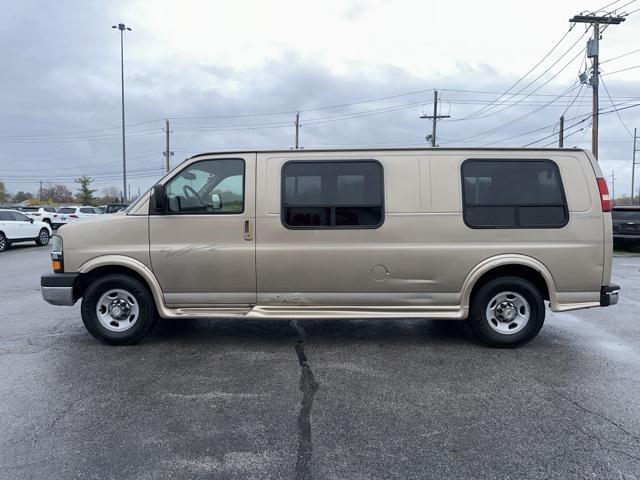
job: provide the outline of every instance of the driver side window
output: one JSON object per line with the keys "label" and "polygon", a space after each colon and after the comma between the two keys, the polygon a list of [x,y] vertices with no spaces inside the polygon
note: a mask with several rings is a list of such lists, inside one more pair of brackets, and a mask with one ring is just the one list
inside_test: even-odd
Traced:
{"label": "driver side window", "polygon": [[204,160],[193,164],[183,170],[165,185],[165,189],[167,200],[167,209],[169,213],[198,214],[238,214],[244,212],[244,173],[245,167],[243,159],[216,159],[214,160]]}

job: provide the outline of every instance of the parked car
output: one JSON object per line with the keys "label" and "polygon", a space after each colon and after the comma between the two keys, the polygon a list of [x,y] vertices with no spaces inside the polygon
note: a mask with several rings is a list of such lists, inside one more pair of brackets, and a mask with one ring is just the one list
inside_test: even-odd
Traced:
{"label": "parked car", "polygon": [[5,251],[11,244],[21,242],[34,241],[39,245],[43,246],[48,244],[52,234],[52,230],[49,224],[41,221],[37,221],[16,210],[8,209],[0,209],[0,252]]}
{"label": "parked car", "polygon": [[640,243],[640,206],[614,206],[612,211],[613,229],[613,237],[615,243],[621,243],[636,244]]}
{"label": "parked car", "polygon": [[111,204],[103,205],[99,206],[99,207],[104,213],[108,214],[115,213],[119,211],[124,210],[129,206],[129,204],[119,203],[109,203]]}
{"label": "parked car", "polygon": [[574,149],[435,149],[265,151],[196,155],[183,163],[121,215],[107,215],[65,227],[53,238],[52,261],[54,273],[41,277],[43,299],[55,305],[72,305],[82,297],[81,315],[87,330],[109,344],[134,344],[150,332],[158,317],[178,319],[212,317],[317,319],[322,318],[425,318],[466,320],[474,334],[488,346],[517,347],[536,337],[545,319],[545,300],[555,312],[617,304],[619,287],[611,284],[612,246],[611,200],[600,167],[590,152]]}
{"label": "parked car", "polygon": [[93,217],[95,216],[105,214],[100,208],[91,206],[65,206],[58,209],[59,220],[61,224],[65,224],[72,223],[80,219]]}
{"label": "parked car", "polygon": [[28,217],[38,221],[41,221],[46,223],[54,229],[57,228],[63,224],[60,220],[60,218],[55,207],[49,206],[31,206],[29,207],[20,207],[18,210],[23,213]]}

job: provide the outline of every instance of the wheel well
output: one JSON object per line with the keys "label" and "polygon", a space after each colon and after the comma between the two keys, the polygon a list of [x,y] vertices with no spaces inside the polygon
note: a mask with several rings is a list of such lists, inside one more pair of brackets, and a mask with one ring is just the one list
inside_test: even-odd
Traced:
{"label": "wheel well", "polygon": [[471,292],[470,298],[471,302],[475,294],[480,287],[490,281],[497,278],[507,276],[516,276],[527,280],[532,283],[541,294],[546,301],[550,299],[548,287],[545,280],[539,271],[527,266],[513,264],[496,267],[483,274],[476,282]]}
{"label": "wheel well", "polygon": [[79,276],[74,283],[74,300],[81,298],[89,285],[98,278],[107,275],[117,274],[126,275],[136,279],[142,283],[146,287],[150,294],[152,291],[147,281],[142,276],[132,269],[122,266],[115,265],[99,267]]}

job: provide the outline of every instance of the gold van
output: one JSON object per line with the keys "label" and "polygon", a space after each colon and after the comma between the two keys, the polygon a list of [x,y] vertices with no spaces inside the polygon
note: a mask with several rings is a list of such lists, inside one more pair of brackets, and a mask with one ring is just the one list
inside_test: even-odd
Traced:
{"label": "gold van", "polygon": [[545,319],[545,302],[556,312],[616,304],[620,287],[610,284],[612,255],[611,203],[603,175],[591,152],[574,149],[435,149],[296,150],[210,153],[193,156],[160,180],[154,188],[123,212],[64,226],[52,240],[53,273],[41,277],[43,299],[54,305],[72,305],[82,297],[81,315],[88,331],[109,344],[133,344],[149,333],[158,319],[237,317],[272,319],[347,318],[421,318],[466,320],[474,334],[488,346],[517,347],[535,338]]}

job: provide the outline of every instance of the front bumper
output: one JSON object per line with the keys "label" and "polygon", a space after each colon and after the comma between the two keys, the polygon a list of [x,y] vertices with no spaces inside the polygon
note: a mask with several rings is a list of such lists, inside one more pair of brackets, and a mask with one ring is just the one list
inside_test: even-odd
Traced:
{"label": "front bumper", "polygon": [[620,288],[620,286],[613,284],[601,287],[600,300],[600,305],[604,307],[614,305],[618,303],[618,295]]}
{"label": "front bumper", "polygon": [[75,273],[54,273],[54,274],[41,275],[41,290],[43,298],[46,302],[55,305],[71,306],[75,303],[74,294],[74,285],[79,274]]}

